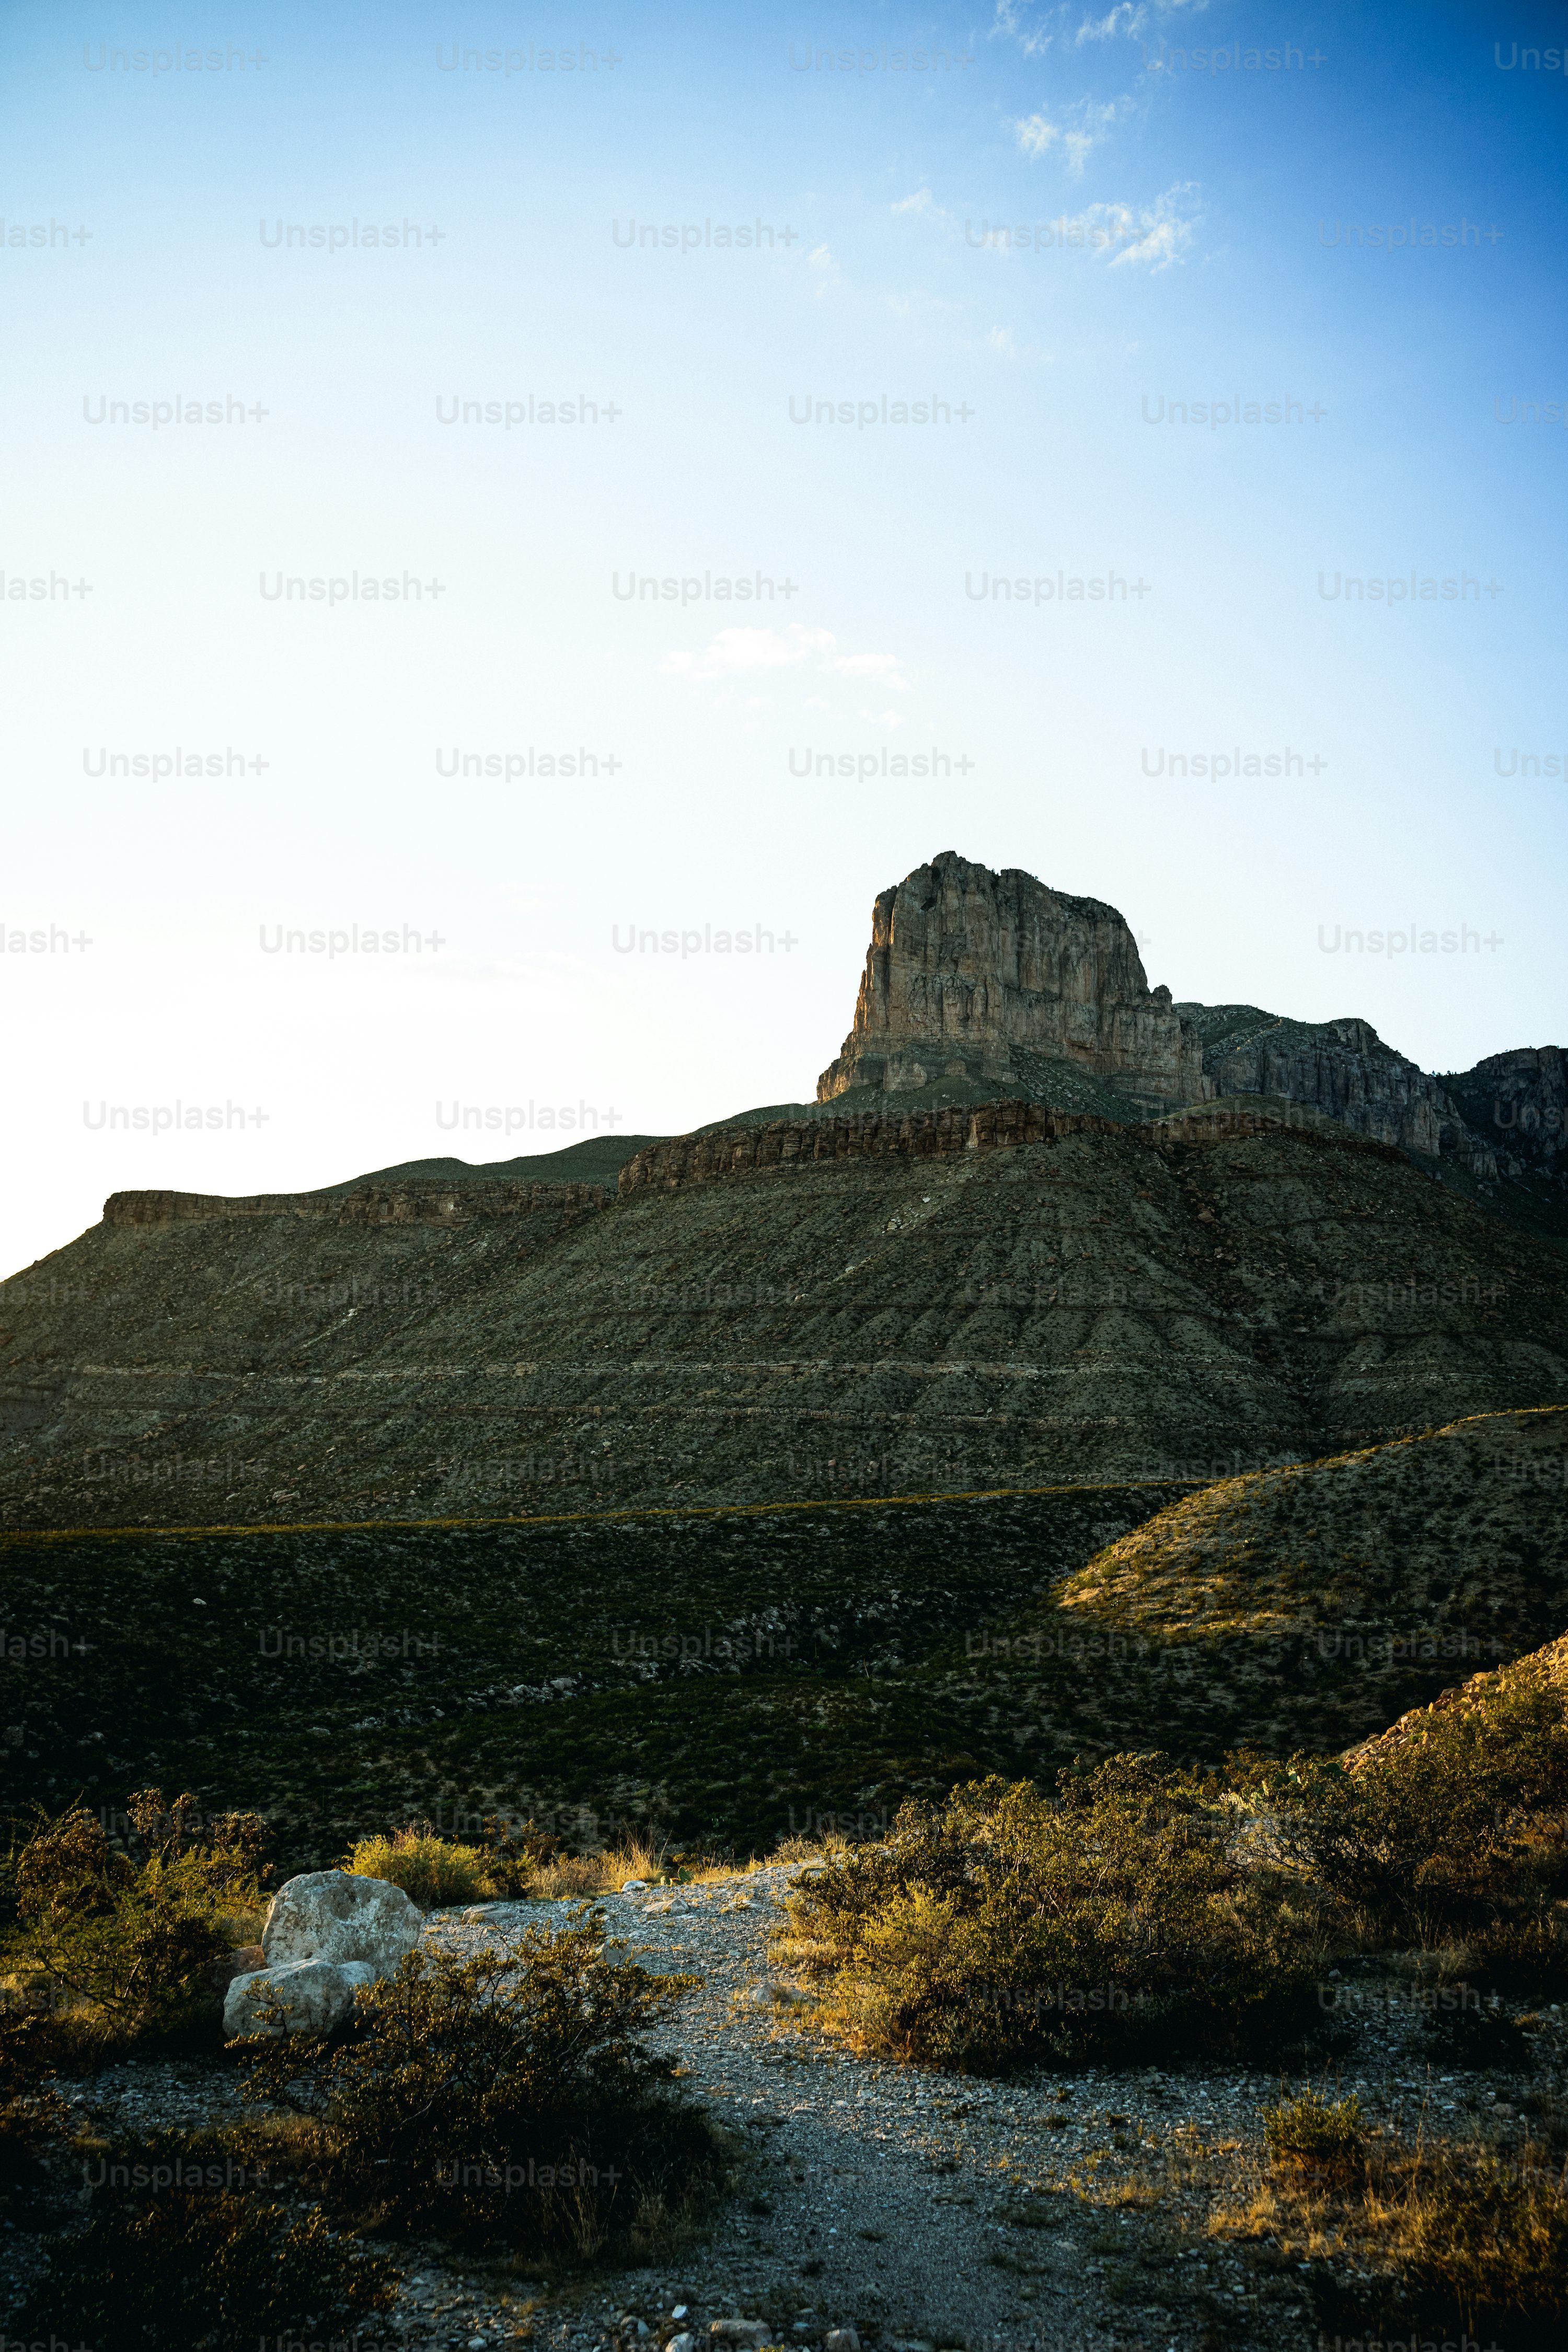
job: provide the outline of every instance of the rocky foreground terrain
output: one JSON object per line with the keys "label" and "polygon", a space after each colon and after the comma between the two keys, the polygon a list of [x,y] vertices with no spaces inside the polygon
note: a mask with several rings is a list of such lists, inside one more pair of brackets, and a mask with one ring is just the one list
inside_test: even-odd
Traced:
{"label": "rocky foreground terrain", "polygon": [[[1290,2085],[1291,2070],[1204,2066],[1037,2074],[994,2084],[850,2057],[805,2030],[792,1985],[771,1967],[767,1945],[786,1888],[805,1864],[760,1868],[715,1883],[604,1897],[609,1930],[656,1972],[694,1971],[703,1979],[658,2039],[680,2060],[682,2089],[708,2105],[728,2130],[734,2191],[709,2227],[682,2233],[641,2268],[586,2277],[518,2278],[504,2263],[455,2261],[434,2248],[394,2248],[405,2284],[386,2337],[415,2351],[531,2343],[582,2352],[695,2338],[829,2347],[834,2328],[889,2352],[964,2346],[1003,2352],[1215,2352],[1315,2347],[1322,2313],[1343,2336],[1381,2334],[1379,2287],[1323,2232],[1310,2252],[1247,2215],[1265,2171],[1261,2110]],[[1434,2065],[1407,1979],[1333,1972],[1321,1988],[1322,2009],[1343,2027],[1331,2077],[1339,2095],[1359,2095],[1374,2134],[1397,2147],[1434,2137],[1514,2150],[1531,2131],[1523,2077]],[[236,2122],[242,2114],[234,2070],[216,2058],[111,2067],[73,2095],[78,2121],[100,2128]],[[468,1954],[572,1916],[569,1904],[529,1902],[436,1915],[426,1944]],[[1530,2026],[1532,2079],[1556,2074],[1566,2054],[1561,2011],[1549,2007]],[[23,2260],[14,2241],[0,2261]]]}

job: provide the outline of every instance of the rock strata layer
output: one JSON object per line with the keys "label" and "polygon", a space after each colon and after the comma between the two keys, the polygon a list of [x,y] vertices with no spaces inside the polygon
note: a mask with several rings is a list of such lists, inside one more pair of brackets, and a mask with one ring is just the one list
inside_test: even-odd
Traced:
{"label": "rock strata layer", "polygon": [[795,1165],[884,1158],[919,1160],[1055,1141],[1073,1133],[1116,1133],[1116,1123],[1094,1116],[1058,1112],[1025,1100],[1000,1100],[970,1109],[952,1107],[931,1111],[860,1115],[826,1120],[778,1121],[761,1128],[737,1127],[662,1141],[637,1155],[620,1172],[619,1196]]}
{"label": "rock strata layer", "polygon": [[479,1217],[531,1213],[546,1208],[586,1212],[605,1207],[610,1196],[605,1188],[592,1183],[466,1183],[458,1184],[413,1184],[392,1187],[362,1185],[343,1193],[212,1196],[168,1191],[121,1192],[104,1202],[103,1219],[110,1225],[163,1225],[185,1221],[246,1217],[290,1217],[342,1225],[373,1225],[422,1223],[456,1224]]}

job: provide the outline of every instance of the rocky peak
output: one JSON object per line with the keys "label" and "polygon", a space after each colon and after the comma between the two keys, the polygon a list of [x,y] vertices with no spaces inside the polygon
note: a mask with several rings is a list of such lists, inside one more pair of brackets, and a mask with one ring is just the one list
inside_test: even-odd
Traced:
{"label": "rocky peak", "polygon": [[1041,1060],[1103,1080],[1134,1102],[1168,1103],[1205,1097],[1201,1044],[1185,1034],[1167,988],[1150,989],[1133,936],[1120,911],[1103,902],[1057,892],[1021,869],[992,870],[948,850],[878,897],[853,1024],[840,1055],[818,1080],[817,1099],[826,1103],[856,1087],[907,1092],[954,1078],[999,1089],[1028,1082]]}

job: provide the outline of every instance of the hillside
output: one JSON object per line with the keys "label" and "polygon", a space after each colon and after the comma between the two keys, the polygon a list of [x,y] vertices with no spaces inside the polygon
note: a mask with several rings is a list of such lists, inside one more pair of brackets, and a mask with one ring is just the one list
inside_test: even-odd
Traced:
{"label": "hillside", "polygon": [[765,1850],[831,1815],[874,1823],[913,1790],[933,1790],[1011,1752],[1005,1738],[972,1755],[962,1714],[922,1695],[911,1679],[925,1657],[1026,1604],[1044,1582],[1068,1574],[1175,1493],[1169,1486],[1078,1488],[1030,1496],[828,1505],[758,1511],[581,1516],[536,1522],[0,1536],[10,1641],[0,1656],[0,1719],[8,1809],[73,1796],[112,1807],[150,1779],[194,1790],[206,1811],[235,1805],[264,1811],[300,1868],[334,1861],[351,1835],[425,1813],[451,1826],[454,1808],[533,1816],[592,1846],[626,1822]]}
{"label": "hillside", "polygon": [[632,1162],[615,1202],[590,1188],[390,1188],[190,1217],[147,1195],[149,1223],[106,1221],[7,1286],[0,1337],[0,1512],[12,1527],[470,1516],[605,1504],[677,1505],[1217,1475],[1341,1451],[1466,1414],[1568,1401],[1568,1265],[1547,1243],[1520,1235],[1418,1172],[1403,1155],[1304,1110],[1277,1120],[1217,1105],[1139,1129],[1031,1110],[1057,1138],[1005,1148],[1004,1107],[743,1131],[777,1163],[710,1181],[640,1185]]}
{"label": "hillside", "polygon": [[[1116,1540],[1007,1629],[1011,1643],[951,1667],[952,1685],[1028,1725],[1028,1745],[1044,1751],[1055,1726],[1098,1748],[1157,1744],[1201,1759],[1247,1742],[1277,1753],[1338,1750],[1449,1685],[1533,1650],[1568,1622],[1568,1409],[1473,1417],[1411,1437],[1302,1465],[1220,1481],[1174,1502]],[[1054,1689],[1049,1664],[1095,1643],[1114,1664],[1087,1691]]]}
{"label": "hillside", "polygon": [[1228,1481],[1184,1496],[1172,1484],[694,1512],[596,1514],[521,1522],[10,1534],[0,1538],[10,1637],[0,1682],[9,1806],[85,1794],[112,1807],[147,1780],[194,1789],[204,1806],[264,1810],[299,1866],[331,1859],[353,1832],[403,1818],[529,1814],[590,1845],[628,1824],[757,1852],[826,1823],[866,1836],[885,1828],[901,1801],[987,1771],[1047,1773],[1073,1757],[1131,1745],[1214,1761],[1232,1744],[1334,1752],[1484,1665],[1532,1650],[1568,1622],[1568,1548],[1562,1501],[1568,1409],[1486,1417],[1336,1460]]}

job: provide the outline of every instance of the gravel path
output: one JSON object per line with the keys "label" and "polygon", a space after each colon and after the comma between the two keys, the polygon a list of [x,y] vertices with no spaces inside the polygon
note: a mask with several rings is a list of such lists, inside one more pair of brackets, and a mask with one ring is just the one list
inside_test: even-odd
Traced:
{"label": "gravel path", "polygon": [[[755,2148],[753,2180],[678,2268],[621,2273],[573,2305],[563,2296],[533,2323],[563,2347],[588,2348],[633,2333],[619,2323],[633,2314],[665,2336],[727,2315],[768,2317],[771,2337],[820,2342],[826,2328],[852,2326],[889,2346],[987,2346],[994,2352],[1161,2351],[1249,2341],[1250,2295],[1240,2263],[1215,2250],[1202,2276],[1173,2263],[1165,2227],[1151,2248],[1146,2217],[1110,2215],[1050,2191],[1063,2155],[1104,2140],[1134,2089],[1128,2076],[1074,2075],[1064,2106],[1059,2079],[999,2086],[839,2055],[795,2027],[770,1991],[765,1947],[795,1865],[761,1869],[727,1883],[600,1898],[611,1930],[653,1972],[695,1971],[705,1979],[658,2038],[681,2061],[685,2085]],[[564,1924],[572,1905],[537,1902],[442,1916],[432,1921],[428,1940],[470,1952],[535,1926]],[[1312,2341],[1298,2294],[1290,2289],[1256,2315],[1273,2352],[1292,2352]]]}
{"label": "gravel path", "polygon": [[[655,2038],[679,2060],[684,2088],[710,2107],[747,2154],[738,2194],[669,2262],[580,2282],[516,2280],[504,2267],[393,2247],[407,2283],[385,2338],[410,2352],[531,2342],[552,2352],[655,2352],[688,2332],[704,2347],[715,2321],[767,2322],[727,2341],[824,2347],[830,2329],[853,2329],[869,2352],[1311,2352],[1317,2338],[1296,2264],[1255,2245],[1249,2257],[1207,2227],[1215,2207],[1245,2207],[1264,2169],[1260,2108],[1280,2094],[1279,2077],[1234,2070],[1079,2072],[991,2084],[843,2056],[797,2027],[768,1973],[766,1945],[796,1864],[758,1869],[718,1884],[599,1897],[611,1935],[652,1970],[702,1978]],[[1340,2093],[1358,2092],[1375,2131],[1408,2139],[1426,2124],[1506,2147],[1522,2128],[1508,2083],[1430,2070],[1408,2017],[1345,1989],[1358,2025],[1355,2056],[1336,2070]],[[140,2061],[110,2069],[73,2094],[80,2116],[125,2126],[233,2121],[240,2111],[235,2074],[221,2063]],[[489,1905],[432,1917],[426,1943],[464,1954],[512,1944],[531,1927],[563,1926],[577,1907],[566,1901]],[[1556,2010],[1540,2022],[1561,2056],[1564,2022]]]}

